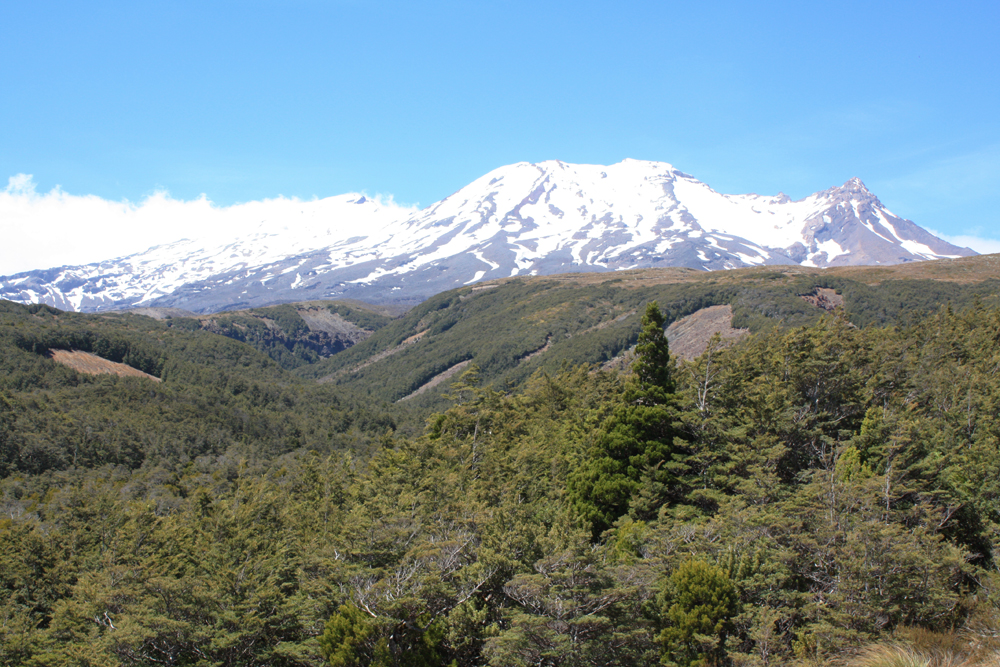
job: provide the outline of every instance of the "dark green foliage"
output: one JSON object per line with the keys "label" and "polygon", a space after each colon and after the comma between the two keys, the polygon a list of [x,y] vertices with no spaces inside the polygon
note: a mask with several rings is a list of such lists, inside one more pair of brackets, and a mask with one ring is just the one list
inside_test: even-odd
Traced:
{"label": "dark green foliage", "polygon": [[[915,312],[938,297],[907,296],[907,280],[868,285],[828,273],[804,275],[770,269],[738,274],[683,274],[686,284],[641,283],[632,272],[595,285],[536,280],[441,295],[381,327],[370,340],[293,374],[255,347],[172,320],[158,322],[138,315],[85,315],[0,303],[0,663],[123,665],[592,665],[683,664],[754,665],[831,662],[858,646],[914,625],[932,633],[961,628],[981,639],[997,625],[995,557],[1000,533],[999,314],[985,284],[919,287],[956,303],[910,321],[891,299],[913,299]],[[662,334],[664,324],[699,308],[726,302],[758,332],[727,349],[717,339],[701,359],[675,365]],[[43,356],[52,342],[154,365],[163,380],[80,375]],[[475,362],[432,397],[384,405],[461,359]],[[847,310],[828,315],[798,297],[829,286],[843,294]],[[637,363],[630,374],[599,370],[590,363],[614,357],[634,343]],[[884,317],[898,326],[856,326]],[[339,372],[329,384],[302,379]]]}
{"label": "dark green foliage", "polygon": [[320,651],[331,667],[391,667],[404,664],[408,667],[440,667],[447,664],[437,648],[443,638],[443,623],[435,623],[425,632],[416,632],[404,625],[380,632],[377,621],[351,605],[344,605],[328,622],[324,633],[320,639]]}
{"label": "dark green foliage", "polygon": [[791,285],[770,281],[761,284],[750,284],[735,294],[729,302],[733,309],[732,327],[749,329],[755,331],[765,330],[778,325],[787,326],[803,326],[815,321],[818,315],[817,308],[802,299],[799,295],[811,293],[816,287],[813,281],[794,281]]}
{"label": "dark green foliage", "polygon": [[253,315],[271,320],[288,336],[292,337],[308,332],[308,327],[305,322],[296,310],[294,306],[286,304],[266,308],[252,309],[248,312]]}
{"label": "dark green foliage", "polygon": [[390,316],[372,311],[370,306],[366,304],[358,304],[354,306],[344,302],[332,302],[325,305],[328,310],[339,315],[345,319],[368,331],[376,331],[389,324],[393,320]]}
{"label": "dark green foliage", "polygon": [[[367,332],[375,331],[391,321],[391,317],[359,302],[304,302],[220,313],[198,320],[191,318],[168,318],[168,327],[191,331],[206,330],[246,343],[275,360],[283,368],[289,370],[315,363],[346,349]],[[322,328],[312,331],[300,312],[316,312],[325,311],[337,314],[345,321],[333,328],[333,333]]]}
{"label": "dark green foliage", "polygon": [[101,333],[90,328],[75,328],[55,326],[36,329],[31,333],[19,331],[14,337],[13,341],[20,349],[40,355],[46,355],[50,349],[77,350],[92,353],[110,361],[121,363],[158,377],[162,374],[164,358],[153,341],[129,339],[116,332]]}
{"label": "dark green foliage", "polygon": [[[648,393],[660,389],[666,394],[673,393],[675,384],[672,376],[673,366],[664,330],[664,319],[655,301],[647,304],[641,323],[642,329],[639,335],[635,350],[636,358],[632,368],[639,386]],[[658,398],[649,400],[665,400]]]}
{"label": "dark green foliage", "polygon": [[378,636],[377,626],[373,618],[360,610],[354,604],[341,606],[326,624],[324,632],[320,639],[320,652],[331,667],[353,667],[386,666],[391,664],[386,638]]}
{"label": "dark green foliage", "polygon": [[641,596],[628,579],[630,571],[602,566],[599,555],[583,544],[544,557],[534,564],[534,572],[516,575],[503,590],[518,606],[509,615],[509,627],[486,643],[485,652],[492,666],[549,664],[584,667],[590,665],[624,665],[646,664],[651,656],[648,628],[630,616],[629,601]]}
{"label": "dark green foliage", "polygon": [[662,623],[666,626],[656,637],[663,648],[662,664],[680,667],[701,667],[718,663],[724,654],[725,639],[732,629],[732,620],[740,610],[736,588],[726,571],[719,567],[701,560],[693,559],[684,562],[670,575],[656,601]]}
{"label": "dark green foliage", "polygon": [[888,280],[875,285],[832,277],[826,280],[821,286],[834,288],[844,296],[845,308],[850,314],[852,322],[859,326],[883,326],[893,324],[913,324],[938,310],[942,304],[950,303],[957,310],[964,310],[977,303],[994,308],[999,305],[1000,281],[991,279],[970,284],[965,284],[935,280]]}
{"label": "dark green foliage", "polygon": [[[284,368],[290,370],[306,364],[318,362],[321,358],[318,350],[323,349],[323,336],[311,334],[305,322],[292,305],[285,305],[270,307],[217,315],[205,324],[197,322],[197,326],[233,339],[247,343],[273,359]],[[170,325],[190,330],[189,321],[171,320]],[[332,352],[340,351],[344,346],[338,345]]]}
{"label": "dark green foliage", "polygon": [[[351,393],[393,402],[405,397],[439,373],[464,360],[473,360],[480,368],[485,381],[500,389],[520,385],[537,370],[555,373],[564,366],[607,362],[631,348],[639,335],[642,310],[649,301],[658,301],[666,325],[707,306],[730,304],[733,309],[733,326],[754,331],[812,325],[826,313],[801,297],[829,287],[843,296],[848,319],[857,326],[907,321],[927,315],[945,300],[963,308],[979,297],[985,305],[999,305],[995,280],[965,285],[927,280],[887,280],[875,286],[830,274],[755,270],[722,274],[693,273],[682,281],[658,284],[618,278],[591,285],[548,279],[509,282],[493,287],[466,287],[431,298],[397,319],[385,323],[370,339],[324,360],[296,367],[302,377],[325,378]],[[409,400],[422,409],[442,409],[444,386]]]}
{"label": "dark green foliage", "polygon": [[[132,469],[152,464],[178,468],[201,456],[216,456],[237,448],[249,457],[272,457],[304,446],[324,452],[348,446],[365,449],[372,434],[382,434],[395,423],[375,405],[355,410],[329,387],[306,383],[286,374],[269,358],[235,341],[203,331],[189,332],[149,318],[132,315],[104,316],[82,315],[14,307],[0,315],[0,469],[6,474],[17,472],[36,474],[76,467],[90,468],[110,464]],[[79,374],[46,358],[51,348],[84,350],[163,378],[159,384],[143,379]]]}
{"label": "dark green foliage", "polygon": [[663,328],[663,317],[654,301],[646,307],[636,348],[636,359],[632,366],[633,375],[625,387],[621,400],[603,424],[592,449],[569,481],[568,494],[575,511],[591,530],[595,538],[610,527],[617,518],[627,512],[634,499],[643,501],[636,512],[641,519],[653,517],[662,504],[680,496],[679,476],[684,470],[680,449],[675,446],[676,433],[674,422],[678,419],[677,398],[674,394],[673,366]]}
{"label": "dark green foliage", "polygon": [[[617,281],[600,288],[583,288],[540,281],[529,283],[513,283],[492,289],[466,288],[432,298],[376,332],[370,339],[315,365],[298,370],[305,377],[324,377],[348,391],[395,401],[406,396],[439,373],[464,360],[473,360],[487,381],[499,388],[522,383],[538,369],[554,373],[564,367],[611,360],[634,344],[640,332],[640,312],[651,299],[659,299],[668,321],[695,311],[704,306],[725,302],[725,293],[712,286],[668,285],[639,290]],[[428,407],[442,407],[442,389],[411,400]],[[374,357],[377,363],[365,362]]]}
{"label": "dark green foliage", "polygon": [[16,469],[20,449],[18,445],[14,427],[16,412],[12,401],[0,391],[0,478],[5,477]]}

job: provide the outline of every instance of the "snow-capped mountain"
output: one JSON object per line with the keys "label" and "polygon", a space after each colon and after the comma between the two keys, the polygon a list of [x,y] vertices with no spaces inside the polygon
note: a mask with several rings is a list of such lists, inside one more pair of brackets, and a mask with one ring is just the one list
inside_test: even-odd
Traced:
{"label": "snow-capped mountain", "polygon": [[354,193],[303,204],[302,220],[264,221],[247,235],[222,244],[185,240],[101,263],[28,272],[0,278],[0,298],[23,302],[41,302],[65,309],[92,311],[143,306],[172,306],[200,312],[320,298],[355,298],[373,302],[413,302],[461,285],[499,277],[650,267],[682,266],[712,270],[771,264],[822,266],[884,264],[973,255],[974,251],[949,244],[892,213],[857,179],[794,202],[788,196],[724,195],[666,163],[627,160],[611,166],[566,164],[558,161],[513,164],[488,173],[449,197],[420,211],[388,206]]}

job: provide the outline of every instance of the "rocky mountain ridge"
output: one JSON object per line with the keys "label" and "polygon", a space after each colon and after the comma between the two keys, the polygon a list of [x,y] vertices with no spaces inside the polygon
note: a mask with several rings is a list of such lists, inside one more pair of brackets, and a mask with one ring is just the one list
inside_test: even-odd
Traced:
{"label": "rocky mountain ridge", "polygon": [[249,234],[222,245],[186,240],[98,264],[33,271],[0,278],[0,298],[27,303],[44,303],[68,310],[94,311],[144,307],[174,307],[202,313],[313,299],[358,299],[373,303],[414,304],[443,291],[484,280],[512,276],[676,266],[713,270],[765,265],[837,266],[880,265],[975,255],[971,249],[953,246],[890,211],[857,179],[793,202],[787,195],[724,195],[666,163],[629,160],[610,166],[569,164],[557,161],[514,164],[492,171],[445,199],[419,211],[388,206],[358,194],[324,200],[324,216],[300,221],[265,221]]}

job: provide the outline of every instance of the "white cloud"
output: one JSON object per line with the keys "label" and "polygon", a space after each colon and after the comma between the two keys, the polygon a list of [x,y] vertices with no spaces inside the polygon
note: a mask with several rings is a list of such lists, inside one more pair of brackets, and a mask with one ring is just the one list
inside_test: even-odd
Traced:
{"label": "white cloud", "polygon": [[971,233],[955,235],[950,235],[927,229],[930,233],[948,242],[960,247],[967,247],[981,254],[989,254],[1000,253],[1000,239],[978,236],[979,230],[975,230]]}
{"label": "white cloud", "polygon": [[[86,264],[140,252],[156,245],[173,242],[184,238],[225,241],[264,227],[272,232],[292,225],[321,231],[325,235],[350,237],[361,232],[356,226],[338,224],[344,217],[345,205],[361,195],[352,194],[322,199],[304,200],[282,197],[218,207],[204,195],[194,200],[176,200],[164,191],[158,191],[139,202],[106,200],[92,195],[72,195],[57,187],[47,193],[38,193],[31,175],[19,174],[10,178],[0,195],[0,276],[64,265]],[[379,219],[409,213],[412,209],[396,205],[390,197],[385,200],[378,199]]]}

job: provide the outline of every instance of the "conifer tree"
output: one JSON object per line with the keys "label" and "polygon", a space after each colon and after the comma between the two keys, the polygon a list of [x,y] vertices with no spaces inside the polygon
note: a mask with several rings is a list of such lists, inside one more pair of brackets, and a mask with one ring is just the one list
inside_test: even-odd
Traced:
{"label": "conifer tree", "polygon": [[702,667],[718,663],[724,652],[724,644],[732,618],[737,614],[739,607],[737,591],[726,570],[703,561],[694,559],[683,562],[670,577],[657,599],[662,621],[667,625],[656,638],[665,650],[660,663],[672,667]]}
{"label": "conifer tree", "polygon": [[390,665],[388,650],[384,638],[379,637],[375,622],[352,604],[341,606],[337,613],[326,623],[324,634],[319,638],[320,651],[330,667],[360,667],[364,665]]}
{"label": "conifer tree", "polygon": [[664,318],[655,302],[649,302],[642,320],[642,328],[636,347],[636,359],[632,367],[633,374],[627,383],[620,402],[605,421],[587,458],[569,481],[569,496],[574,510],[591,528],[595,539],[631,508],[638,519],[651,518],[664,503],[680,497],[678,478],[684,467],[675,444],[678,397],[674,393],[673,365],[663,327]]}

